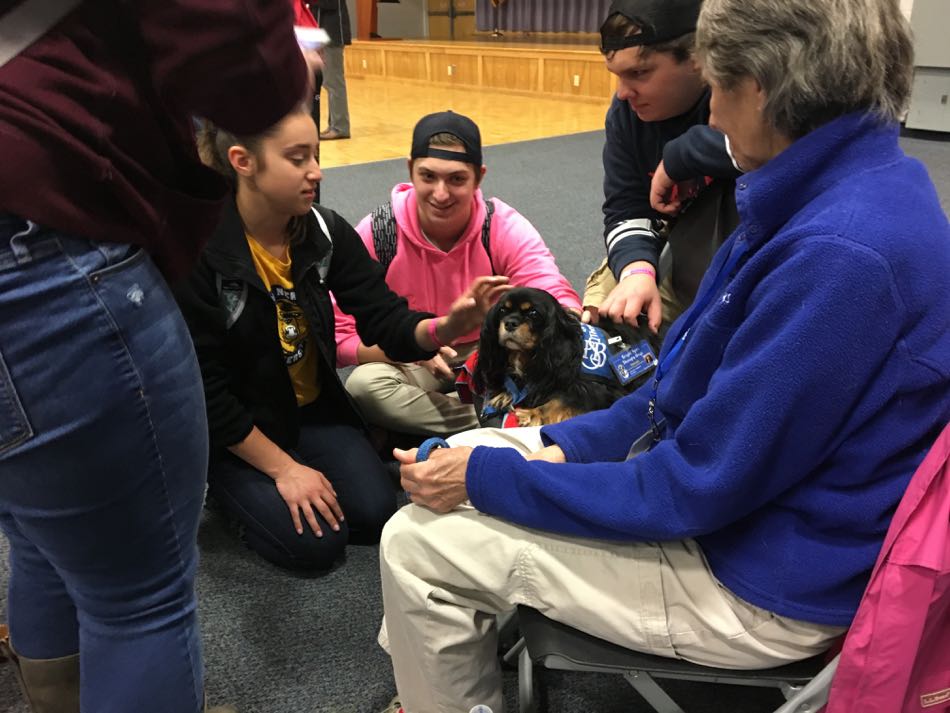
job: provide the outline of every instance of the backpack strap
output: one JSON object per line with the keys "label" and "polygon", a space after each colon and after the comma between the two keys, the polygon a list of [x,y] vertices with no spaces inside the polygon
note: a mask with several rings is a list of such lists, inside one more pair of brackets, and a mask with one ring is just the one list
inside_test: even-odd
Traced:
{"label": "backpack strap", "polygon": [[387,202],[374,209],[371,215],[371,225],[374,247],[377,261],[382,265],[385,274],[396,253],[397,243],[397,226],[391,202]]}
{"label": "backpack strap", "polygon": [[321,231],[329,243],[330,247],[328,251],[320,260],[317,267],[319,276],[322,282],[325,282],[328,274],[333,252],[333,240],[326,222],[321,214],[315,207],[311,206],[311,210],[317,221]]}
{"label": "backpack strap", "polygon": [[[374,209],[371,215],[371,223],[374,247],[377,260],[383,267],[386,272],[396,254],[397,244],[397,226],[391,203],[387,202]],[[488,257],[493,275],[497,274],[495,270],[490,249],[491,231],[491,224],[495,208],[494,203],[490,198],[485,201],[486,207],[486,214],[481,233],[481,241]]]}
{"label": "backpack strap", "polygon": [[18,5],[8,10],[0,16],[0,68],[30,46],[80,4],[80,0],[25,0]]}
{"label": "backpack strap", "polygon": [[485,199],[486,209],[486,213],[485,220],[482,227],[482,243],[489,260],[493,276],[497,274],[494,265],[490,248],[491,226],[492,219],[495,207],[492,199]]}

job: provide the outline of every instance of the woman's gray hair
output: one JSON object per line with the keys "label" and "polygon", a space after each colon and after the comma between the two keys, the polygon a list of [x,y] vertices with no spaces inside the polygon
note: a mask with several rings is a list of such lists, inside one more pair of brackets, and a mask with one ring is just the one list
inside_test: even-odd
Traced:
{"label": "woman's gray hair", "polygon": [[897,0],[704,0],[697,27],[697,52],[708,80],[728,90],[747,76],[756,80],[766,94],[765,119],[781,132],[794,140],[842,114],[867,110],[886,122],[900,121],[909,99],[913,69],[913,49],[910,29]]}

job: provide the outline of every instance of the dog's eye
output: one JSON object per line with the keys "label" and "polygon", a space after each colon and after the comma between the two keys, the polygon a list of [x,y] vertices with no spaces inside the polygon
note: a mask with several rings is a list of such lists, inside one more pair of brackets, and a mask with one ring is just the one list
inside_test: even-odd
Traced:
{"label": "dog's eye", "polygon": [[540,313],[537,309],[533,308],[526,313],[528,317],[533,318],[535,318],[540,317]]}

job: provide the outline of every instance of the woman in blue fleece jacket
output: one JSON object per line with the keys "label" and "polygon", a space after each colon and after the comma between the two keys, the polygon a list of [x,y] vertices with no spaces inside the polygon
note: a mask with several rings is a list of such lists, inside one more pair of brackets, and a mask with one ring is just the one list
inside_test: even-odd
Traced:
{"label": "woman in blue fleece jacket", "polygon": [[[818,653],[850,624],[896,505],[912,474],[950,415],[950,226],[924,168],[899,149],[897,122],[910,92],[912,41],[896,0],[705,0],[696,39],[712,91],[712,125],[726,133],[738,162],[747,172],[736,186],[741,225],[715,256],[692,309],[673,325],[660,358],[655,396],[652,383],[605,410],[536,431],[462,434],[424,463],[410,465],[414,453],[401,453],[403,484],[415,502],[395,515],[383,533],[381,561],[387,639],[405,712],[464,710],[479,702],[501,709],[491,615],[520,604],[624,646],[705,664],[742,668],[768,666]],[[474,447],[504,439],[511,448]],[[650,449],[629,458],[631,446],[644,444]],[[649,413],[655,401],[656,441]]]}

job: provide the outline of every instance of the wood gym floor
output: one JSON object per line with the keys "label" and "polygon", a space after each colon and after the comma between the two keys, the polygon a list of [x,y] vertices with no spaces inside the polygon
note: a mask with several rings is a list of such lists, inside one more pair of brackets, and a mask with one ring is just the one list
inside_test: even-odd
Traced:
{"label": "wood gym floor", "polygon": [[[566,98],[509,93],[486,88],[451,86],[418,82],[401,82],[397,79],[348,75],[347,80],[352,139],[327,141],[321,145],[321,167],[327,168],[409,156],[412,126],[425,114],[450,109],[469,116],[479,125],[484,146],[551,137],[602,129],[609,100]],[[324,123],[327,109],[327,96],[324,91],[321,103]]]}

